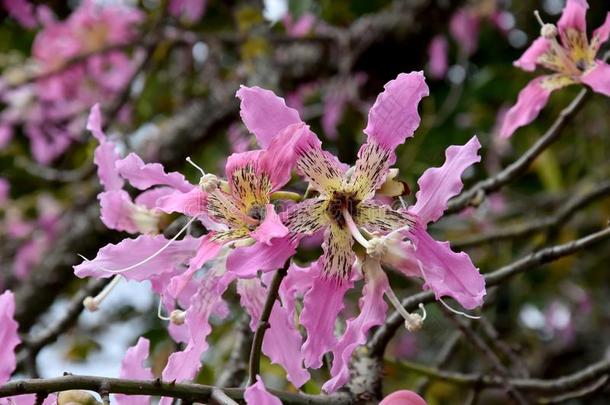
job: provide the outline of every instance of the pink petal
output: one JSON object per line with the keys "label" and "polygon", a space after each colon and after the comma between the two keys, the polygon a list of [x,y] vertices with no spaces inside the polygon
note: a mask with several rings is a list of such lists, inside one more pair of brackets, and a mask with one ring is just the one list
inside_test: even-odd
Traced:
{"label": "pink petal", "polygon": [[600,60],[596,60],[596,63],[594,67],[586,71],[581,77],[581,81],[591,87],[595,91],[604,95],[610,96],[610,65]]}
{"label": "pink petal", "polygon": [[345,94],[339,93],[341,94],[332,94],[324,98],[323,105],[323,113],[321,122],[324,132],[328,139],[334,140],[338,137],[337,127],[343,115],[347,102],[347,98]]}
{"label": "pink petal", "polygon": [[[429,94],[423,73],[421,72],[402,73],[384,86],[384,91],[378,95],[374,105],[369,112],[367,126],[364,131],[368,136],[370,141],[375,141],[386,149],[393,151],[398,145],[403,143],[407,138],[412,137],[415,130],[419,125],[420,119],[418,112],[418,106],[421,99]],[[392,156],[391,163],[395,162],[395,156]]]}
{"label": "pink petal", "polygon": [[444,164],[440,167],[427,169],[418,181],[419,189],[416,195],[417,200],[416,204],[409,210],[418,216],[422,224],[436,221],[442,216],[444,211],[447,207],[447,203],[450,198],[460,193],[463,187],[461,179],[462,173],[469,167],[476,162],[480,162],[481,158],[477,153],[481,146],[476,136],[473,136],[465,145],[461,146],[456,145],[448,147],[445,153],[446,159]]}
{"label": "pink petal", "polygon": [[266,272],[280,268],[283,266],[287,259],[295,254],[296,243],[288,238],[274,239],[273,243],[269,244],[258,242],[251,246],[237,248],[229,253],[226,264],[228,271],[241,278],[250,278],[256,276],[258,271]]}
{"label": "pink petal", "polygon": [[453,15],[450,21],[449,29],[452,36],[456,43],[469,55],[473,54],[476,50],[478,46],[480,19],[472,12],[466,8],[459,8]]}
{"label": "pink petal", "polygon": [[591,48],[596,52],[602,44],[607,41],[610,34],[610,13],[607,13],[606,18],[603,24],[593,32],[592,37],[591,44]]}
{"label": "pink petal", "polygon": [[139,194],[135,199],[135,204],[141,206],[145,207],[152,210],[157,208],[157,202],[162,198],[171,195],[176,192],[171,187],[161,186],[159,187],[151,188]]}
{"label": "pink petal", "polygon": [[327,352],[333,349],[337,343],[335,335],[335,323],[344,306],[343,298],[348,289],[354,285],[350,282],[339,283],[334,279],[327,278],[321,274],[321,259],[312,264],[312,276],[315,277],[311,288],[304,296],[303,309],[300,318],[300,322],[307,332],[307,338],[302,348],[305,366],[309,368],[319,368],[322,364],[322,356]]}
{"label": "pink petal", "polygon": [[195,187],[187,181],[181,173],[175,172],[166,173],[162,165],[158,163],[144,163],[141,158],[134,153],[131,153],[123,159],[117,162],[116,166],[121,176],[127,180],[132,186],[143,190],[156,185],[166,185],[183,192],[189,192]]}
{"label": "pink petal", "polygon": [[2,344],[0,347],[0,372],[0,384],[8,381],[16,366],[15,347],[21,342],[18,333],[18,325],[14,318],[15,302],[13,293],[7,289],[0,297],[0,341]]}
{"label": "pink petal", "polygon": [[191,217],[196,217],[205,212],[206,200],[206,195],[198,186],[186,193],[179,191],[177,191],[169,195],[160,198],[156,203],[156,207],[162,211],[168,213],[178,212]]}
{"label": "pink petal", "polygon": [[[277,300],[269,318],[270,327],[267,331],[264,338],[262,348],[263,353],[269,357],[273,363],[281,365],[286,371],[288,380],[298,388],[311,378],[309,373],[303,368],[301,350],[302,338],[294,323],[294,318]],[[258,278],[250,280],[239,280],[237,284],[237,290],[240,296],[240,303],[247,311],[250,316],[250,326],[253,332],[257,327],[267,294],[267,290],[261,284]]]}
{"label": "pink petal", "polygon": [[427,405],[426,401],[414,392],[405,390],[400,390],[392,393],[385,397],[378,405]]}
{"label": "pink petal", "polygon": [[456,253],[452,251],[448,242],[436,242],[424,229],[416,228],[411,231],[411,238],[416,247],[416,258],[421,262],[425,280],[425,287],[430,289],[434,292],[437,299],[443,296],[451,296],[466,309],[472,309],[482,305],[485,294],[485,280],[473,264],[469,256],[465,252]]}
{"label": "pink petal", "polygon": [[277,96],[271,91],[256,86],[252,87],[241,86],[235,95],[241,100],[240,109],[240,114],[243,121],[249,131],[255,135],[259,144],[263,148],[267,148],[275,136],[285,128],[292,124],[302,123],[297,111],[286,106],[284,99]]}
{"label": "pink petal", "polygon": [[25,0],[3,0],[3,4],[9,15],[15,19],[22,26],[29,29],[33,29],[37,26],[37,22],[34,13],[34,7],[29,1]]}
{"label": "pink petal", "polygon": [[289,231],[282,223],[279,216],[276,212],[273,204],[267,204],[263,222],[252,232],[250,234],[254,239],[260,243],[271,245],[271,240],[275,238],[280,238],[287,235]]}
{"label": "pink petal", "polygon": [[223,244],[215,240],[214,239],[215,233],[209,233],[203,237],[202,237],[196,253],[192,259],[190,260],[188,270],[181,274],[171,279],[168,291],[172,297],[177,298],[193,277],[194,273],[201,269],[205,263],[215,258],[219,254]]}
{"label": "pink petal", "polygon": [[211,332],[212,328],[209,322],[209,318],[222,300],[222,295],[226,290],[233,278],[224,276],[224,269],[217,267],[211,269],[202,279],[198,290],[191,300],[191,306],[187,309],[185,323],[188,328],[190,338],[187,345],[183,351],[172,353],[162,374],[163,381],[183,381],[193,379],[201,365],[201,355],[208,349],[207,337]]}
{"label": "pink petal", "polygon": [[384,295],[389,287],[387,277],[381,268],[378,261],[373,261],[369,266],[377,266],[373,271],[373,267],[365,268],[368,264],[364,262],[366,278],[363,290],[363,294],[359,301],[360,312],[358,316],[347,321],[347,326],[345,332],[336,346],[333,350],[333,362],[331,370],[331,374],[332,378],[323,385],[323,390],[331,394],[344,385],[349,379],[349,364],[352,354],[356,348],[366,342],[367,332],[373,327],[383,323],[387,310],[387,305],[384,299]]}
{"label": "pink petal", "polygon": [[586,34],[586,14],[588,7],[587,0],[567,0],[566,5],[558,22],[557,25],[563,40],[565,33],[568,29],[574,29]]}
{"label": "pink petal", "polygon": [[544,88],[541,84],[543,77],[539,77],[529,82],[529,83],[519,94],[517,102],[505,115],[500,132],[500,137],[505,138],[509,137],[519,128],[532,122],[538,115],[541,110],[546,104],[551,93],[551,90]]}
{"label": "pink petal", "polygon": [[133,217],[135,207],[128,193],[123,190],[114,190],[101,193],[97,196],[100,201],[101,219],[107,228],[132,233],[138,233],[139,229],[135,223]]}
{"label": "pink petal", "polygon": [[[279,293],[279,297],[281,298],[282,304],[288,311],[291,317],[295,315],[295,305],[297,298],[302,297],[305,292],[310,289],[313,281],[310,271],[310,267],[300,267],[293,263],[292,262],[286,276],[280,286]],[[266,283],[265,277],[270,277],[273,273],[267,273],[262,276]]]}
{"label": "pink petal", "polygon": [[169,11],[171,15],[177,18],[183,18],[187,21],[192,23],[197,21],[203,16],[205,9],[206,4],[206,0],[171,0],[169,6]]}
{"label": "pink petal", "polygon": [[91,131],[95,138],[100,142],[94,153],[94,162],[98,169],[97,171],[100,182],[104,187],[106,191],[114,190],[118,190],[122,188],[124,183],[123,179],[120,177],[116,168],[116,162],[121,159],[113,143],[108,141],[102,129],[101,122],[101,114],[99,104],[95,104],[91,109],[87,124],[87,130]]}
{"label": "pink petal", "polygon": [[434,79],[441,79],[445,77],[448,69],[448,44],[444,35],[438,34],[430,42],[428,48],[428,56],[429,60],[428,64],[429,76]]}
{"label": "pink petal", "polygon": [[[75,275],[81,278],[89,276],[99,278],[106,278],[115,275],[107,270],[122,269],[133,265],[153,255],[166,245],[168,241],[163,235],[151,236],[143,235],[133,239],[125,239],[117,244],[109,244],[99,250],[95,259],[74,266]],[[195,254],[199,240],[191,237],[187,237],[182,240],[175,241],[154,258],[133,269],[119,273],[124,277],[130,280],[142,281],[163,273],[172,272],[175,266],[184,263]]]}
{"label": "pink petal", "polygon": [[254,384],[246,388],[244,395],[245,400],[247,405],[282,405],[282,402],[275,396],[269,393],[266,389],[262,380],[258,374],[256,377],[257,382]]}
{"label": "pink petal", "polygon": [[107,139],[102,129],[102,121],[101,112],[99,104],[95,104],[91,109],[86,126],[87,130],[91,131],[95,138],[101,143],[105,142]]}
{"label": "pink petal", "polygon": [[[152,380],[154,377],[150,368],[144,367],[144,363],[148,357],[150,344],[148,339],[140,337],[136,345],[128,349],[122,361],[119,377],[123,378],[141,380]],[[115,395],[116,403],[119,404],[150,405],[150,396],[141,396]]]}
{"label": "pink petal", "polygon": [[522,69],[526,71],[534,71],[536,67],[539,57],[548,51],[551,45],[548,39],[542,37],[538,37],[523,54],[518,60],[513,63],[513,65]]}

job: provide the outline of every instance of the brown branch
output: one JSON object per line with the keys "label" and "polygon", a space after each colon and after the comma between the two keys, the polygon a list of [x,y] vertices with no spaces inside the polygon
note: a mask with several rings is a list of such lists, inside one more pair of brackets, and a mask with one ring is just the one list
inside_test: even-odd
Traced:
{"label": "brown branch", "polygon": [[[228,388],[222,389],[212,386],[190,383],[165,382],[158,379],[152,381],[111,378],[92,376],[68,375],[60,377],[43,379],[17,380],[9,382],[0,386],[0,398],[5,397],[32,393],[45,394],[75,389],[89,390],[100,393],[134,395],[147,395],[177,398],[187,401],[207,403],[212,397],[214,390],[220,390],[230,399],[239,401],[243,400],[244,389],[238,388]],[[344,394],[322,395],[312,395],[301,393],[289,393],[269,389],[268,391],[279,398],[286,405],[315,405],[319,404],[342,405],[349,403],[349,397]]]}
{"label": "brown branch", "polygon": [[[490,287],[499,284],[514,276],[541,265],[561,258],[579,251],[599,242],[610,238],[610,227],[567,243],[546,248],[540,250],[524,257],[491,273],[485,274],[486,287]],[[401,315],[394,311],[387,319],[385,323],[377,329],[367,344],[372,356],[377,356],[382,357],[388,342],[402,325],[404,321]],[[431,291],[418,293],[403,300],[402,304],[407,311],[414,311],[420,303],[426,303],[435,302],[435,297]]]}
{"label": "brown branch", "polygon": [[563,109],[556,120],[541,138],[521,156],[517,160],[495,175],[479,182],[450,201],[447,209],[445,213],[446,215],[458,212],[469,206],[478,206],[488,194],[497,190],[514,180],[524,173],[539,155],[551,145],[560,138],[564,129],[585,104],[591,94],[589,90],[583,89],[567,107]]}
{"label": "brown branch", "polygon": [[[462,335],[459,331],[455,331],[445,343],[439,352],[435,360],[436,368],[443,368],[448,365],[455,352],[457,348]],[[416,391],[420,394],[424,395],[430,383],[430,379],[425,377],[418,382],[416,387]]]}
{"label": "brown branch", "polygon": [[286,275],[291,260],[287,260],[283,267],[277,271],[273,278],[268,290],[268,294],[254,335],[249,361],[249,372],[248,385],[253,385],[256,381],[256,377],[259,373],[260,365],[261,350],[265,334],[270,325],[268,321],[277,298],[281,282]]}
{"label": "brown branch", "polygon": [[232,351],[227,362],[223,367],[223,371],[217,380],[216,385],[220,387],[229,387],[240,386],[246,375],[246,359],[248,359],[251,346],[253,341],[253,337],[251,333],[247,316],[240,321],[236,332],[237,334]]}

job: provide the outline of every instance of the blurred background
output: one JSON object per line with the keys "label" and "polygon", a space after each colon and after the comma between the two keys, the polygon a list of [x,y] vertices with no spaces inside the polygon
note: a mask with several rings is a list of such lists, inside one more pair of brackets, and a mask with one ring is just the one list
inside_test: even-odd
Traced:
{"label": "blurred background", "polygon": [[[97,143],[85,127],[88,111],[95,102],[101,103],[106,131],[126,151],[135,151],[147,162],[160,162],[196,183],[200,174],[184,160],[189,155],[208,172],[222,174],[227,155],[255,148],[255,142],[239,119],[238,102],[234,95],[240,84],[271,88],[302,115],[329,150],[351,165],[362,141],[368,110],[385,83],[401,72],[424,70],[431,93],[421,104],[422,123],[414,138],[398,148],[399,175],[413,191],[406,200],[413,202],[417,179],[426,168],[442,164],[446,146],[464,143],[475,133],[482,143],[482,163],[465,175],[467,185],[498,172],[533,144],[581,89],[576,85],[556,92],[537,120],[507,140],[498,138],[498,122],[526,83],[536,76],[511,65],[540,33],[533,11],[539,9],[544,22],[557,22],[565,1],[358,0],[341,2],[328,0],[206,1],[186,0],[3,2],[0,33],[0,291],[11,288],[17,296],[16,315],[23,336],[36,336],[65,313],[73,296],[88,283],[73,276],[72,266],[80,261],[77,254],[93,258],[100,247],[129,236],[102,226],[96,195],[100,190],[91,155]],[[431,229],[436,237],[468,252],[483,273],[491,272],[539,248],[576,239],[605,226],[610,216],[610,100],[595,93],[557,143],[545,151],[519,180],[491,196],[479,206],[440,221]],[[515,376],[556,377],[573,372],[609,354],[610,334],[610,246],[604,242],[595,248],[532,270],[488,292],[483,322],[471,321],[472,329],[490,332],[506,348],[506,360]],[[175,345],[157,315],[157,298],[147,283],[122,283],[95,313],[85,312],[54,341],[20,352],[20,375],[50,377],[67,372],[117,377],[124,351],[143,335],[151,340],[153,370],[159,374]],[[462,403],[470,393],[461,384],[433,381],[424,388],[412,363],[435,365],[439,351],[454,339],[456,347],[441,368],[468,373],[485,373],[490,367],[432,304],[424,328],[416,334],[400,332],[387,347],[384,391],[420,386],[430,404]],[[244,328],[244,315],[232,289],[227,293],[232,306],[229,317],[216,323],[198,382],[215,383]],[[610,7],[607,1],[591,0],[587,20],[590,31],[602,24]],[[282,369],[265,363],[262,369],[268,386],[290,390]],[[607,404],[610,387],[606,384],[587,396],[566,403]],[[568,202],[599,187],[604,190],[569,215],[560,215]],[[390,281],[401,297],[420,291],[419,285],[394,274]],[[503,230],[520,229],[546,221],[546,225],[510,237],[479,240]],[[317,394],[329,371],[322,368],[303,389]],[[484,404],[497,403],[498,392],[486,389],[477,400]],[[305,249],[299,258],[305,262],[319,253]],[[346,311],[357,311],[356,293]]]}

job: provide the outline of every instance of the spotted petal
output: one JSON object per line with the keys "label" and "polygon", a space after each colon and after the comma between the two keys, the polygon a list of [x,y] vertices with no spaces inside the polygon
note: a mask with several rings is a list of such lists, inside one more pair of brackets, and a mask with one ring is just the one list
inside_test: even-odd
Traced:
{"label": "spotted petal", "polygon": [[291,206],[281,214],[282,221],[292,234],[310,235],[321,229],[328,221],[326,214],[328,203],[325,199],[312,198]]}
{"label": "spotted petal", "polygon": [[336,157],[321,149],[321,143],[312,132],[304,141],[297,151],[298,158],[296,167],[299,174],[306,178],[312,188],[324,195],[330,195],[341,187],[343,183],[343,178],[346,168],[340,163]]}
{"label": "spotted petal", "polygon": [[373,200],[369,200],[358,203],[357,213],[354,219],[357,225],[364,228],[370,232],[387,233],[400,228],[411,226],[414,222],[414,218],[408,214],[394,210],[389,206]]}

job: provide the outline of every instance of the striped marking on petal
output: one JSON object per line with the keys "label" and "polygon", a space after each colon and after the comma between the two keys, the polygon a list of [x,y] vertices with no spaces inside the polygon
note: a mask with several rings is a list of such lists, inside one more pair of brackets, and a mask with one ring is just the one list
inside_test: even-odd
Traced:
{"label": "striped marking on petal", "polygon": [[352,236],[347,228],[342,227],[333,222],[331,222],[325,233],[325,238],[323,246],[324,253],[323,260],[322,274],[327,277],[336,279],[340,282],[348,280],[350,276],[351,270],[355,260],[355,255],[352,250],[353,240]]}
{"label": "striped marking on petal", "polygon": [[562,42],[570,58],[581,72],[585,70],[594,60],[594,55],[589,47],[588,40],[585,33],[575,29],[567,29],[562,36]]}
{"label": "striped marking on petal", "polygon": [[386,205],[373,201],[362,201],[358,206],[356,216],[353,218],[357,225],[364,228],[370,232],[376,232],[387,233],[407,226],[412,227],[415,222],[414,218],[408,214],[397,211]]}
{"label": "striped marking on petal", "polygon": [[216,231],[210,240],[217,242],[225,243],[230,241],[248,237],[250,233],[250,230],[246,228],[235,228],[237,229],[232,229],[221,231]]}
{"label": "striped marking on petal", "polygon": [[389,169],[390,156],[392,152],[382,147],[376,142],[368,142],[359,150],[359,157],[355,165],[354,173],[353,173],[350,184],[351,189],[355,194],[355,198],[362,200],[369,198],[373,195],[376,189],[382,186],[388,173]]}
{"label": "striped marking on petal", "polygon": [[236,203],[231,196],[218,189],[213,192],[208,194],[207,203],[207,210],[208,214],[211,218],[232,228],[238,228],[245,227],[248,223],[246,214],[240,210]]}
{"label": "striped marking on petal", "polygon": [[328,205],[328,201],[324,199],[308,199],[289,208],[281,217],[283,224],[289,229],[292,234],[310,235],[319,230],[329,222],[325,213]]}
{"label": "striped marking on petal", "polygon": [[247,213],[252,207],[264,207],[269,201],[269,195],[272,190],[272,186],[270,176],[265,172],[256,168],[253,162],[250,162],[244,166],[234,169],[230,176],[230,189],[236,203],[242,211]]}
{"label": "striped marking on petal", "polygon": [[316,145],[308,144],[305,148],[300,148],[297,152],[298,158],[296,166],[299,173],[305,177],[313,188],[322,194],[330,194],[341,187],[343,183],[343,176],[342,171],[334,157]]}

